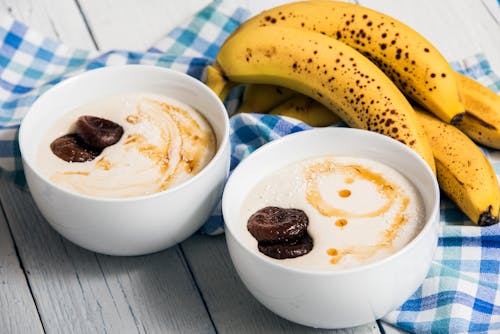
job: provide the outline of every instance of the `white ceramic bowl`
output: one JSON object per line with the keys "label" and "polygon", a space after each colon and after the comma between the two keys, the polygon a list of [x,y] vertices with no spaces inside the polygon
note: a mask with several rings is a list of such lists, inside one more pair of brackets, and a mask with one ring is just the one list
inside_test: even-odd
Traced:
{"label": "white ceramic bowl", "polygon": [[[230,158],[229,133],[229,122],[225,108],[216,95],[201,82],[185,74],[159,67],[138,65],[126,65],[93,70],[63,81],[47,91],[35,102],[22,122],[19,134],[19,142],[27,181],[34,200],[44,216],[54,229],[73,242],[92,251],[113,255],[138,255],[162,250],[186,239],[202,225],[220,198],[228,174]],[[187,103],[200,111],[212,125],[217,139],[217,152],[208,165],[196,175],[182,184],[158,193],[146,196],[121,199],[94,198],[65,190],[52,183],[38,172],[35,159],[40,141],[54,122],[65,113],[76,107],[101,97],[130,92],[146,92],[163,94]]]}
{"label": "white ceramic bowl", "polygon": [[[225,223],[227,244],[232,261],[240,277],[250,292],[265,306],[282,317],[303,325],[322,328],[341,328],[361,325],[380,318],[403,303],[420,285],[429,269],[437,243],[437,229],[439,217],[439,189],[434,175],[423,159],[404,145],[390,138],[367,131],[345,128],[326,128],[306,131],[290,135],[265,145],[254,152],[237,167],[229,179],[224,191],[222,206]],[[419,234],[406,246],[391,256],[370,264],[355,268],[330,272],[294,269],[270,260],[245,244],[237,228],[237,224],[246,224],[240,217],[243,202],[254,185],[274,171],[294,162],[313,157],[332,154],[346,155],[370,158],[393,167],[412,181],[422,195],[425,206],[425,225]]]}

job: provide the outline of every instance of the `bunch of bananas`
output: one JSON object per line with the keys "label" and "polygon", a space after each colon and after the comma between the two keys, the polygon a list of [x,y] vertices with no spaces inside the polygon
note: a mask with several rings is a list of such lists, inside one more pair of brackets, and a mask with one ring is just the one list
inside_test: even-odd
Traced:
{"label": "bunch of bananas", "polygon": [[229,36],[220,49],[214,66],[208,68],[207,83],[223,100],[231,88],[240,83],[247,85],[239,112],[265,112],[297,118],[314,126],[330,125],[342,120],[352,127],[374,131],[391,137],[405,144],[417,152],[435,172],[441,188],[474,223],[481,225],[490,225],[499,222],[500,190],[496,175],[489,161],[468,136],[478,143],[500,149],[500,96],[470,79],[453,71],[447,62],[433,45],[410,27],[382,13],[354,4],[332,1],[314,0],[287,4],[267,10],[245,22]]}

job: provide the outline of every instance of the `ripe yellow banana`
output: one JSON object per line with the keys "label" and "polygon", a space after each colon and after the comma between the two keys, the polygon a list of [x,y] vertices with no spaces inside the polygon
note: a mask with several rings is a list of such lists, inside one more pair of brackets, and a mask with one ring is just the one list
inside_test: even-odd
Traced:
{"label": "ripe yellow banana", "polygon": [[490,163],[479,148],[464,134],[456,128],[439,120],[421,109],[417,109],[417,115],[430,141],[436,164],[437,178],[441,188],[474,223],[483,226],[495,224],[499,222],[500,190],[496,175]]}
{"label": "ripe yellow banana", "polygon": [[274,26],[251,28],[234,34],[222,45],[217,56],[217,62],[226,77],[235,82],[272,84],[286,87],[315,99],[340,116],[349,126],[378,132],[396,139],[412,148],[425,159],[434,170],[434,164],[431,149],[411,106],[393,82],[374,64],[354,49],[335,39],[318,33],[305,30]]}
{"label": "ripe yellow banana", "polygon": [[261,84],[248,84],[245,88],[243,95],[242,102],[236,113],[246,112],[259,113],[266,113],[279,104],[288,99],[297,93],[284,87]]}
{"label": "ripe yellow banana", "polygon": [[459,90],[466,112],[462,121],[456,126],[461,130],[478,143],[496,149],[500,149],[500,96],[493,91],[482,85],[478,82],[466,76],[459,73],[455,73]]}
{"label": "ripe yellow banana", "polygon": [[230,91],[230,90],[236,85],[225,78],[221,71],[215,66],[209,65],[206,69],[206,78],[205,82],[208,87],[212,89],[217,96],[223,101],[225,100]]}
{"label": "ripe yellow banana", "polygon": [[[443,121],[454,124],[459,122],[464,112],[464,107],[460,102],[453,71],[448,63],[434,46],[422,36],[411,28],[396,19],[376,11],[357,5],[343,2],[329,1],[307,1],[287,4],[267,10],[245,22],[232,36],[236,36],[246,30],[252,30],[257,27],[268,26],[278,26],[291,27],[314,31],[333,37],[353,47],[377,64],[396,84],[405,94],[437,115]],[[266,40],[268,36],[263,35],[259,37]]]}
{"label": "ripe yellow banana", "polygon": [[323,127],[338,123],[341,120],[338,116],[323,105],[315,100],[301,94],[299,94],[294,96],[272,109],[268,114],[285,116],[294,118],[314,127]]}

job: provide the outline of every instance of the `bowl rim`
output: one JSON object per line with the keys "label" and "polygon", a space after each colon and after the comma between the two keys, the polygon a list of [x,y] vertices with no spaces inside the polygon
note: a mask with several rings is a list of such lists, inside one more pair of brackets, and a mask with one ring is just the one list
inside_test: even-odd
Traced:
{"label": "bowl rim", "polygon": [[[141,201],[152,199],[170,194],[188,186],[204,176],[210,170],[214,169],[217,161],[221,160],[229,142],[229,136],[230,130],[229,117],[226,108],[218,96],[207,86],[199,80],[185,73],[168,68],[159,66],[142,64],[124,64],[126,65],[107,66],[89,70],[64,79],[48,89],[37,97],[24,116],[19,128],[18,139],[19,147],[23,164],[27,165],[36,176],[52,187],[68,195],[91,201],[110,203],[123,203]],[[170,188],[154,193],[145,195],[119,198],[120,197],[97,197],[83,194],[63,188],[51,181],[45,176],[40,173],[30,160],[25,158],[24,148],[25,144],[29,137],[25,134],[24,125],[32,116],[33,110],[47,94],[52,94],[57,93],[59,89],[89,76],[106,75],[99,73],[127,71],[145,71],[152,71],[161,72],[165,75],[186,80],[199,89],[204,90],[216,103],[222,112],[224,121],[224,131],[219,144],[217,150],[211,160],[196,174],[190,178]]]}
{"label": "bowl rim", "polygon": [[[222,209],[226,238],[229,236],[235,240],[235,242],[254,258],[278,269],[305,275],[322,276],[339,276],[352,274],[376,269],[385,265],[404,255],[420,241],[428,233],[430,229],[435,229],[439,215],[440,203],[440,190],[435,176],[431,169],[422,157],[405,145],[394,139],[378,133],[360,129],[340,127],[329,127],[325,128],[314,128],[290,134],[267,143],[258,148],[238,164],[229,177],[223,192],[222,201]],[[258,159],[262,153],[283,145],[297,137],[304,136],[310,136],[312,132],[331,132],[337,136],[340,135],[336,132],[345,132],[344,136],[347,135],[360,135],[377,137],[384,142],[384,145],[396,145],[418,161],[424,167],[426,176],[431,177],[433,188],[436,198],[436,200],[431,208],[424,226],[414,238],[399,250],[388,256],[370,263],[351,268],[344,269],[330,270],[302,269],[275,262],[264,256],[258,254],[241,240],[226,221],[229,203],[227,188],[234,187],[235,179],[241,174],[242,164],[253,159]],[[289,163],[300,161],[300,158]],[[397,172],[401,173],[401,171],[393,167]]]}

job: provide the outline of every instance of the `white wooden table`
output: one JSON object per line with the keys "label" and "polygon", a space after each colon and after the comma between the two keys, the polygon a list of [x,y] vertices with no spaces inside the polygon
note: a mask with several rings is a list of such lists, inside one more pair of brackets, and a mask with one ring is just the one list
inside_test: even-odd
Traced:
{"label": "white wooden table", "polygon": [[[281,319],[260,305],[246,290],[234,271],[227,252],[224,238],[195,235],[179,245],[153,255],[129,258],[104,256],[81,249],[64,239],[50,228],[36,208],[30,195],[6,180],[0,180],[0,201],[2,208],[0,215],[0,333],[313,333],[365,333],[398,332],[389,326],[375,323],[341,331],[323,331],[306,328]],[[116,48],[143,50],[160,38],[174,26],[208,4],[211,0],[184,0],[180,1],[158,0],[0,0],[0,9],[45,34],[57,38],[71,46],[103,50]],[[479,52],[485,53],[496,72],[500,74],[500,18],[495,19],[488,7],[496,8],[496,0],[476,0],[422,1],[359,0],[360,4],[385,12],[407,23],[425,36],[438,47],[448,60],[461,59]],[[285,0],[236,0],[242,5],[256,12]]]}

